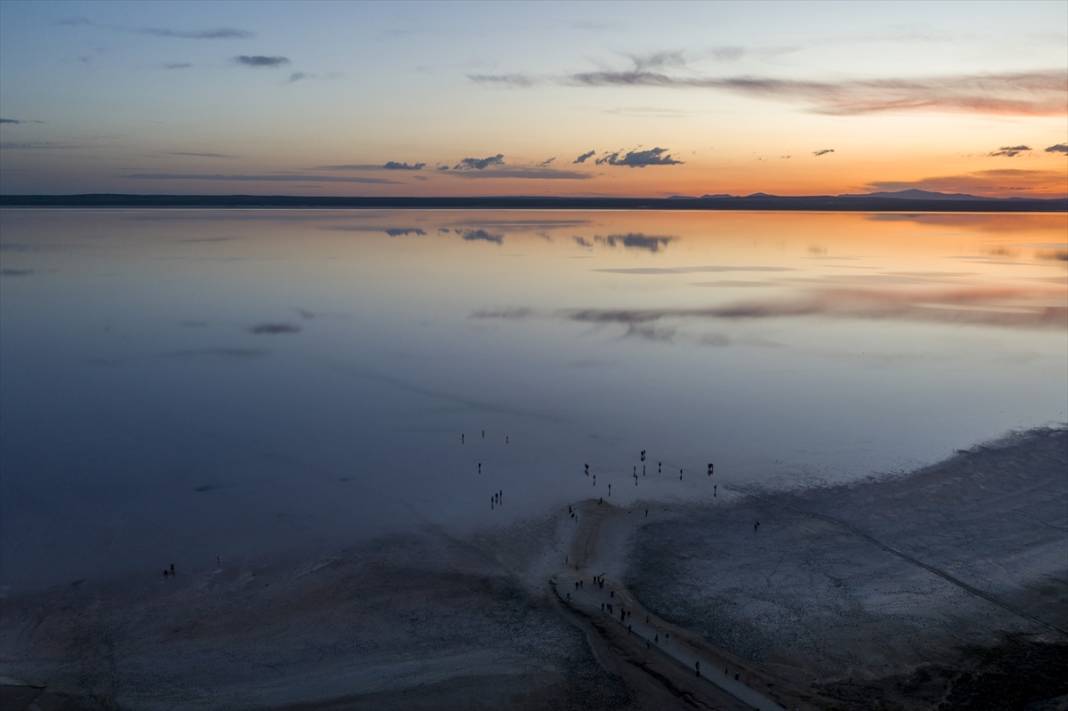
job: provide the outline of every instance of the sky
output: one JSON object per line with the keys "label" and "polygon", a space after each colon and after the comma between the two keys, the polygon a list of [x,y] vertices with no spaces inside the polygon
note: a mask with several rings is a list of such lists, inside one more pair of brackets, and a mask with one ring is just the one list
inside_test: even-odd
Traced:
{"label": "sky", "polygon": [[1063,196],[1068,194],[1068,2],[835,2],[667,3],[19,2],[3,0],[0,11],[0,194],[115,192],[157,194],[437,195],[576,195],[831,194],[919,189],[993,196]]}

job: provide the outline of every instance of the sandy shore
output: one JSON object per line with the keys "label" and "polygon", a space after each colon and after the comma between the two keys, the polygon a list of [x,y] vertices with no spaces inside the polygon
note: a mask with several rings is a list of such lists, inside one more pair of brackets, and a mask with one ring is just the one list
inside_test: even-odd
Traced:
{"label": "sandy shore", "polygon": [[[626,583],[649,608],[763,669],[857,708],[876,700],[890,708],[925,708],[938,701],[953,707],[955,695],[967,699],[985,675],[1005,675],[999,687],[1006,697],[986,695],[993,707],[1004,708],[1068,693],[1065,682],[1049,683],[1049,670],[1068,661],[1068,430],[1039,430],[975,448],[910,475],[851,485],[789,493],[754,493],[728,506],[679,508],[670,519],[647,524],[636,535]],[[1000,668],[1015,658],[1023,659],[1009,675]]]}
{"label": "sandy shore", "polygon": [[[1068,429],[1036,431],[974,449],[908,476],[791,493],[744,492],[703,505],[618,508],[590,501],[575,503],[576,517],[564,511],[460,540],[436,529],[372,542],[320,559],[178,572],[178,576],[89,581],[6,599],[0,627],[0,700],[4,708],[309,708],[440,709],[872,708],[974,707],[976,698],[1015,709],[1068,694],[1061,676],[1068,655]],[[632,613],[620,622],[619,604]]]}

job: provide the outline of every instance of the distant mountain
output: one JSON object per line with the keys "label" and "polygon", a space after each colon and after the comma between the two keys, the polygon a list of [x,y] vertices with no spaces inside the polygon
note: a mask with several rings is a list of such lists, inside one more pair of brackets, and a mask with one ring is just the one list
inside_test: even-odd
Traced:
{"label": "distant mountain", "polygon": [[699,198],[680,196],[670,198],[630,197],[481,196],[471,197],[356,196],[160,195],[98,194],[68,195],[0,195],[0,207],[30,206],[81,207],[251,208],[408,209],[606,209],[633,210],[767,210],[905,212],[919,211],[958,212],[992,211],[997,212],[1068,212],[1068,198],[991,198],[962,194],[950,194],[918,190],[848,195],[779,196],[756,192],[748,196],[706,195]]}
{"label": "distant mountain", "polygon": [[986,200],[991,199],[973,195],[958,193],[946,193],[916,189],[906,189],[906,190],[857,194],[847,194],[839,195],[840,198],[871,198],[925,200]]}

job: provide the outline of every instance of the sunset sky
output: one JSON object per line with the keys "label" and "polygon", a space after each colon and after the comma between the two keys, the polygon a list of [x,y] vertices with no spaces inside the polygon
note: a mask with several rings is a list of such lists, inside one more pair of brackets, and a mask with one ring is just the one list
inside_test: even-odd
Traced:
{"label": "sunset sky", "polygon": [[416,195],[571,195],[832,194],[913,188],[996,196],[1063,196],[1068,194],[1068,2],[826,3],[372,3],[4,2],[0,6],[0,188],[3,194],[98,192],[217,194]]}

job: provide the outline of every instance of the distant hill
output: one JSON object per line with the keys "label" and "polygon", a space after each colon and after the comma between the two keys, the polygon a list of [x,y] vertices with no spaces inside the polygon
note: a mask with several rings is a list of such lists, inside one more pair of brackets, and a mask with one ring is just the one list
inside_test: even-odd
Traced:
{"label": "distant hill", "polygon": [[989,198],[960,193],[945,193],[915,189],[907,189],[902,191],[884,192],[877,192],[862,194],[846,194],[837,196],[843,198],[875,198],[898,199],[943,200],[985,200]]}
{"label": "distant hill", "polygon": [[1068,198],[991,198],[962,194],[950,194],[918,190],[866,194],[809,196],[781,196],[759,193],[744,196],[722,195],[706,195],[701,197],[673,196],[669,198],[611,197],[492,196],[476,197],[384,197],[213,195],[146,195],[124,194],[37,195],[0,195],[0,207],[117,207],[331,209],[564,209],[671,210],[772,210],[795,211],[946,212],[1068,212]]}

